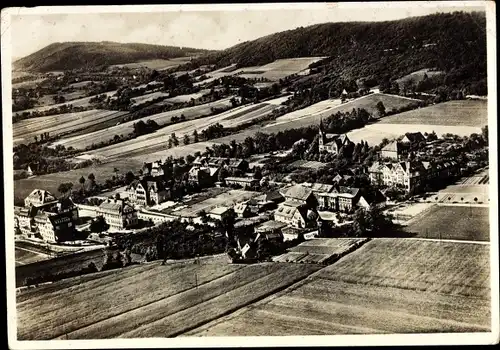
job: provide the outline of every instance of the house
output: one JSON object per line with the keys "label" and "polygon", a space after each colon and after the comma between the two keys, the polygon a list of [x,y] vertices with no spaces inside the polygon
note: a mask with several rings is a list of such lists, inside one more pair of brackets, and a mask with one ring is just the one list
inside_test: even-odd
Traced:
{"label": "house", "polygon": [[325,134],[323,130],[324,130],[322,121],[321,119],[319,129],[319,152],[326,152],[334,154],[338,154],[342,147],[348,147],[354,145],[345,134],[340,135],[338,134]]}
{"label": "house", "polygon": [[286,199],[279,192],[275,190],[258,196],[251,199],[247,202],[250,209],[253,213],[258,213],[263,211],[275,209],[279,203],[283,202]]}
{"label": "house", "polygon": [[246,160],[237,158],[210,157],[205,157],[199,156],[194,160],[192,164],[196,166],[205,166],[219,168],[224,167],[229,170],[235,171],[238,170],[244,172],[248,171],[249,167],[249,163]]}
{"label": "house", "polygon": [[239,203],[234,206],[234,210],[237,216],[241,218],[244,218],[252,216],[252,212],[250,207],[247,202],[241,202],[243,203]]}
{"label": "house", "polygon": [[407,132],[401,141],[403,144],[407,144],[412,145],[418,144],[421,142],[425,142],[426,139],[424,135],[420,132],[415,132],[413,133]]}
{"label": "house", "polygon": [[396,141],[393,141],[382,148],[380,154],[381,152],[381,158],[384,159],[388,159],[398,161],[396,160],[401,160],[404,156],[408,154],[408,150],[409,150],[408,144]]}
{"label": "house", "polygon": [[298,184],[299,185],[294,185],[284,189],[280,190],[281,195],[285,198],[285,201],[297,202],[312,208],[316,206],[317,202],[315,197],[314,197],[312,189],[302,185]]}
{"label": "house", "polygon": [[123,200],[117,199],[107,199],[99,205],[96,211],[97,215],[102,216],[111,229],[120,230],[137,225],[138,221],[137,212],[131,205]]}
{"label": "house", "polygon": [[434,168],[429,164],[418,161],[404,161],[406,162],[383,163],[375,162],[369,169],[369,173],[370,181],[376,184],[399,188],[404,190],[408,193],[411,193],[420,188],[424,181],[424,180],[428,179],[428,175],[433,174],[436,170],[439,174],[440,169]]}
{"label": "house", "polygon": [[208,216],[216,220],[218,220],[222,221],[227,217],[228,217],[230,208],[223,206],[219,206],[221,207],[216,207],[211,210],[207,213]]}
{"label": "house", "polygon": [[197,166],[193,166],[188,173],[188,181],[196,184],[202,187],[210,187],[216,182],[219,170],[218,168],[203,167]]}
{"label": "house", "polygon": [[357,188],[347,187],[343,186],[339,186],[330,192],[326,192],[318,194],[319,209],[324,210],[338,212],[345,212],[349,213],[354,211],[360,197],[360,190]]}
{"label": "house", "polygon": [[38,207],[42,207],[49,206],[55,204],[57,200],[55,196],[48,191],[39,189],[35,189],[26,197],[24,201],[25,207],[33,206]]}
{"label": "house", "polygon": [[144,179],[140,180],[136,180],[126,187],[126,192],[131,203],[142,206],[151,206],[159,204],[164,202],[170,198],[170,189],[166,186],[166,182],[161,179],[157,177],[155,178],[151,178],[147,180]]}
{"label": "house", "polygon": [[252,178],[248,177],[226,177],[225,179],[226,185],[231,186],[235,186],[233,185],[244,187],[242,188],[251,187],[255,187],[259,184],[259,180],[257,179]]}
{"label": "house", "polygon": [[303,228],[310,227],[313,223],[316,218],[315,213],[310,209],[308,209],[307,205],[296,201],[285,201],[279,205],[277,209],[274,213],[274,217],[275,221],[281,222],[296,228]]}
{"label": "house", "polygon": [[287,226],[285,223],[279,222],[274,220],[270,220],[263,223],[255,228],[256,237],[254,241],[257,243],[259,239],[266,239],[270,241],[278,243],[283,242],[283,238],[282,229]]}

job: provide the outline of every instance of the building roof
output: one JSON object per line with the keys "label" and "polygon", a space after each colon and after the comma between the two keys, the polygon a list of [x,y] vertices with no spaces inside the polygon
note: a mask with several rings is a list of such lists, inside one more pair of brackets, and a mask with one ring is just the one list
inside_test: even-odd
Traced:
{"label": "building roof", "polygon": [[257,179],[246,177],[226,177],[226,181],[230,181],[241,182],[250,183],[258,181]]}
{"label": "building roof", "polygon": [[229,209],[228,207],[220,206],[221,207],[216,207],[212,209],[209,213],[210,214],[217,215],[221,215],[227,212]]}
{"label": "building roof", "polygon": [[309,188],[314,192],[330,192],[334,187],[335,186],[330,184],[314,183],[302,183],[302,185]]}
{"label": "building roof", "polygon": [[248,204],[246,202],[242,202],[235,205],[234,208],[235,213],[243,213],[248,208]]}
{"label": "building roof", "polygon": [[31,201],[38,201],[44,204],[56,201],[56,197],[48,191],[39,189],[35,189],[25,198]]}
{"label": "building roof", "polygon": [[411,133],[409,132],[405,134],[406,138],[412,143],[417,143],[425,140],[425,139],[424,135],[420,132],[415,132]]}
{"label": "building roof", "polygon": [[341,146],[347,144],[351,142],[347,136],[346,134],[327,134],[326,136],[327,140],[326,145],[335,144],[338,146]]}
{"label": "building roof", "polygon": [[287,188],[282,191],[281,194],[287,199],[293,199],[303,201],[307,200],[311,195],[312,194],[312,190],[304,186],[300,185],[294,185],[292,186]]}
{"label": "building roof", "polygon": [[283,227],[287,226],[287,224],[282,222],[280,222],[273,220],[269,220],[256,227],[256,232],[263,232],[270,231],[283,228]]}
{"label": "building roof", "polygon": [[131,207],[130,205],[122,200],[116,199],[107,199],[98,206],[102,210],[110,211],[118,213],[122,213],[123,212],[125,208]]}
{"label": "building roof", "polygon": [[399,152],[398,153],[403,151],[407,149],[406,148],[402,143],[397,141],[393,141],[382,148],[382,151],[397,152]]}
{"label": "building roof", "polygon": [[284,200],[284,198],[282,194],[278,191],[276,190],[274,190],[265,194],[265,200],[268,201],[275,201]]}

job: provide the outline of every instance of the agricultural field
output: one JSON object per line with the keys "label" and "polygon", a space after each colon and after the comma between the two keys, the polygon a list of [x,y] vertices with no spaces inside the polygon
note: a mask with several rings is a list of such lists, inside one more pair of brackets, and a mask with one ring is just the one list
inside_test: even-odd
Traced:
{"label": "agricultural field", "polygon": [[32,88],[36,87],[36,85],[40,84],[46,80],[48,78],[38,78],[36,79],[30,80],[18,83],[16,83],[12,84],[12,89],[13,89],[26,88],[24,89]]}
{"label": "agricultural field", "polygon": [[364,109],[373,114],[376,113],[376,104],[382,101],[387,111],[397,108],[400,108],[418,103],[418,100],[399,96],[380,93],[374,93],[343,103],[339,100],[327,100],[319,102],[303,109],[286,114],[278,118],[274,124],[269,124],[268,128],[274,129],[278,127],[278,131],[284,128],[290,128],[287,123],[293,122],[294,127],[302,127],[312,125],[318,125],[322,118],[326,118],[338,112],[350,112],[354,109]]}
{"label": "agricultural field", "polygon": [[404,231],[417,235],[415,237],[476,241],[490,241],[489,207],[445,205],[434,205],[430,210],[426,211],[412,220],[408,225],[404,227]]}
{"label": "agricultural field", "polygon": [[279,59],[266,65],[255,67],[247,67],[237,71],[236,75],[249,79],[262,78],[277,82],[278,80],[294,74],[298,74],[308,68],[310,64],[317,62],[325,58],[326,57],[301,57],[299,58]]}
{"label": "agricultural field", "polygon": [[137,62],[125,64],[112,65],[111,68],[115,67],[120,68],[127,68],[131,69],[146,68],[157,70],[159,71],[171,68],[174,68],[178,66],[186,63],[190,61],[192,57],[178,57],[180,58],[175,58],[164,60],[166,59],[159,59],[139,61]]}
{"label": "agricultural field", "polygon": [[408,132],[414,132],[429,133],[436,132],[437,136],[440,137],[445,134],[450,133],[462,136],[468,136],[474,133],[481,133],[481,128],[477,127],[465,126],[432,125],[426,124],[389,124],[381,122],[386,118],[382,118],[381,120],[373,124],[366,125],[365,127],[348,132],[347,135],[351,141],[355,142],[366,141],[371,146],[380,144],[384,138],[390,139],[394,139]]}
{"label": "agricultural field", "polygon": [[200,98],[206,94],[210,92],[207,88],[196,93],[184,95],[180,95],[173,97],[168,98],[163,100],[160,104],[169,103],[183,103],[191,101],[191,98],[195,100]]}
{"label": "agricultural field", "polygon": [[327,165],[327,163],[324,163],[316,161],[297,160],[297,161],[294,162],[290,164],[290,166],[299,168],[310,169],[316,169],[321,168]]}
{"label": "agricultural field", "polygon": [[73,83],[68,85],[68,86],[72,88],[79,89],[85,87],[90,84],[94,82],[90,80],[85,80],[87,81],[82,81]]}
{"label": "agricultural field", "polygon": [[176,210],[173,207],[172,214],[178,215],[184,217],[196,217],[201,210],[205,210],[207,213],[214,208],[218,206],[224,206],[229,207],[233,206],[238,203],[251,199],[262,194],[260,192],[240,190],[231,190],[219,194],[214,197],[206,199],[197,203],[192,203],[187,207],[180,210]]}
{"label": "agricultural field", "polygon": [[430,78],[439,75],[444,74],[444,72],[436,70],[432,70],[428,68],[425,68],[411,73],[396,80],[397,83],[401,86],[403,86],[405,82],[410,81],[416,84],[423,80],[424,79],[424,75],[426,75]]}
{"label": "agricultural field", "polygon": [[465,332],[490,332],[489,245],[429,241],[412,239],[374,239],[349,255],[292,286],[267,298],[184,334],[184,336],[264,336],[405,333]]}
{"label": "agricultural field", "polygon": [[[122,123],[118,125],[114,125],[104,129],[78,136],[60,139],[53,144],[61,144],[68,148],[70,146],[76,149],[84,149],[97,141],[104,141],[112,139],[116,135],[128,135],[134,131],[134,124],[140,121],[154,120],[159,126],[171,123],[171,118],[175,116],[179,117],[183,114],[186,118],[186,122],[181,123],[177,123],[166,128],[161,129],[156,133],[142,136],[142,138],[148,137],[148,139],[155,135],[162,130],[169,128],[168,130],[172,130],[168,135],[172,132],[176,132],[177,128],[193,124],[195,119],[211,113],[211,107],[218,108],[232,106],[228,98],[214,102],[165,112],[149,116],[139,119]],[[124,142],[114,146],[124,146],[141,138],[141,137]],[[195,130],[192,128],[191,133]]]}
{"label": "agricultural field", "polygon": [[153,92],[142,95],[131,99],[132,105],[132,106],[137,105],[139,105],[156,99],[162,97],[168,97],[169,93],[158,91],[154,92]]}
{"label": "agricultural field", "polygon": [[390,124],[415,124],[442,125],[460,127],[473,127],[480,128],[488,124],[487,100],[459,100],[457,101],[450,101],[390,116],[381,119],[379,123]]}
{"label": "agricultural field", "polygon": [[332,258],[339,258],[362,245],[367,241],[366,239],[346,238],[317,238],[302,243],[295,247],[289,249],[287,253],[281,255],[273,258],[273,261],[278,262],[309,263],[322,263]]}
{"label": "agricultural field", "polygon": [[[13,124],[13,130],[14,144],[33,142],[35,136],[39,136],[42,132],[49,132],[50,136],[65,134],[84,129],[87,130],[93,127],[106,127],[106,125],[113,125],[129,113],[128,112],[105,110],[89,110],[87,111],[62,114],[22,120]],[[54,143],[59,145],[59,142]]]}
{"label": "agricultural field", "polygon": [[[86,339],[154,337],[170,337],[178,335],[244,306],[298,281],[319,269],[314,265],[284,264],[268,263],[249,265],[210,263],[195,265],[192,261],[188,263],[178,263],[162,266],[157,262],[62,281],[18,294],[17,299],[18,323],[18,340],[66,339]],[[68,303],[69,297],[73,301]]]}
{"label": "agricultural field", "polygon": [[[90,99],[91,99],[98,95],[93,95],[95,96],[90,96],[82,98],[77,99],[63,103],[56,104],[37,107],[30,109],[25,110],[14,113],[15,114],[21,114],[25,112],[32,112],[34,111],[43,112],[53,108],[57,108],[62,106],[65,105],[71,105],[75,107],[86,107],[90,106]],[[112,96],[116,93],[116,89],[115,91],[111,91],[103,93],[106,96]]]}

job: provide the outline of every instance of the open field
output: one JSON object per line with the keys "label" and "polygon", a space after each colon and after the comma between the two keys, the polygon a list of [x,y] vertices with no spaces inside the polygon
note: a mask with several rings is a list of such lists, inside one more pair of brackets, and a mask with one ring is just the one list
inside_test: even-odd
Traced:
{"label": "open field", "polygon": [[[12,114],[21,114],[25,112],[31,112],[36,111],[41,112],[46,111],[50,109],[60,107],[64,105],[72,105],[75,107],[86,107],[90,106],[89,100],[98,95],[94,95],[95,96],[90,96],[65,102],[66,103],[62,103],[51,105],[37,107],[30,109],[19,111]],[[100,94],[99,95],[112,96],[116,93],[116,89],[115,91],[111,91]]]}
{"label": "open field", "polygon": [[[154,120],[161,125],[163,120],[167,124],[173,115],[179,116],[180,114],[184,114],[187,120],[185,122],[181,122],[164,127],[153,133],[145,135],[113,145],[108,146],[87,152],[87,154],[101,157],[108,160],[108,161],[125,157],[136,157],[164,150],[169,151],[167,145],[172,133],[175,133],[178,139],[182,142],[183,136],[187,134],[190,138],[196,129],[199,134],[204,129],[216,123],[221,123],[225,126],[236,126],[254,119],[259,118],[268,114],[278,106],[271,101],[261,102],[262,109],[255,110],[255,105],[240,106],[219,114],[202,118],[196,118],[210,113],[212,107],[216,106],[220,107],[225,106],[229,107],[231,104],[228,98],[216,102],[163,113],[143,118],[143,120],[149,119]],[[101,139],[110,139],[120,130],[120,134],[126,134],[133,131],[133,129],[126,130],[126,128],[133,128],[133,123],[124,123],[123,125],[95,134],[73,138],[77,142],[65,142],[66,146],[70,145],[77,149],[82,149],[89,141],[89,137],[94,140],[98,137]]]}
{"label": "open field", "polygon": [[[363,140],[369,143],[370,146],[380,144],[384,138],[393,139],[403,135],[408,132],[414,132],[431,133],[434,131],[440,138],[443,134],[450,133],[462,136],[468,136],[473,133],[481,133],[480,127],[462,126],[432,125],[424,124],[390,124],[379,122],[367,125],[360,129],[353,130],[347,133],[348,137],[354,142],[359,142]],[[380,120],[383,121],[384,117]]]}
{"label": "open field", "polygon": [[287,253],[281,255],[273,258],[273,261],[278,262],[309,263],[321,263],[333,258],[336,259],[355,249],[367,241],[366,239],[346,238],[316,238],[302,243],[295,247],[289,249]]}
{"label": "open field", "polygon": [[480,128],[488,124],[487,100],[460,100],[458,101],[450,101],[390,116],[381,119],[379,123],[390,124],[423,124],[434,125],[459,126],[467,126]]}
{"label": "open field", "polygon": [[490,331],[489,245],[444,242],[438,243],[424,240],[402,239],[375,239],[336,263],[325,268],[285,290],[219,319],[184,334],[186,336],[264,336],[356,334],[391,333],[476,332]]}
{"label": "open field", "polygon": [[416,237],[429,238],[435,238],[459,240],[490,241],[489,207],[449,206],[434,205],[431,209],[418,216],[409,223],[403,230],[416,234]]}
{"label": "open field", "polygon": [[424,79],[424,75],[426,75],[430,78],[437,75],[444,74],[444,72],[435,70],[435,71],[429,69],[429,68],[425,68],[411,73],[396,80],[397,83],[401,85],[408,81],[412,81],[415,85]]}
{"label": "open field", "polygon": [[[160,125],[170,124],[172,116],[179,116],[183,114],[186,118],[186,122],[182,122],[171,125],[161,129],[154,133],[146,135],[114,145],[102,148],[99,150],[89,152],[93,153],[110,148],[119,148],[130,144],[134,144],[141,139],[150,139],[162,135],[166,131],[169,136],[171,132],[177,132],[183,128],[191,126],[196,123],[192,120],[211,113],[211,107],[219,108],[232,106],[228,98],[218,101],[156,114],[135,120],[111,126],[107,128],[86,134],[62,139],[55,142],[54,144],[61,144],[67,147],[71,146],[77,149],[84,149],[97,141],[103,141],[112,139],[116,135],[128,135],[134,131],[133,125],[139,121],[153,120]],[[191,133],[197,128],[191,127]],[[163,145],[166,146],[166,140]],[[202,130],[198,129],[199,133]]]}
{"label": "open field", "polygon": [[78,89],[86,86],[92,83],[94,81],[88,80],[84,80],[86,81],[81,81],[73,83],[68,85],[70,87]]}
{"label": "open field", "polygon": [[132,105],[139,105],[156,99],[162,97],[168,97],[169,93],[158,91],[154,92],[153,92],[142,95],[131,99]]}
{"label": "open field", "polygon": [[83,129],[87,130],[93,127],[104,127],[109,124],[114,125],[125,116],[128,112],[105,110],[91,110],[87,111],[55,115],[23,120],[17,123],[13,124],[13,136],[15,140],[14,144],[33,142],[34,136],[38,136],[43,132],[49,132],[50,136],[69,133],[73,131],[78,131]]}
{"label": "open field", "polygon": [[180,95],[173,97],[167,98],[162,101],[163,103],[167,102],[168,103],[181,103],[188,102],[192,99],[196,100],[208,93],[211,91],[207,89],[205,89],[196,93],[184,95]]}
{"label": "open field", "polygon": [[381,101],[388,111],[392,109],[416,104],[419,100],[399,96],[380,93],[372,93],[342,104],[339,100],[327,100],[319,102],[303,109],[286,114],[278,118],[274,124],[270,124],[266,127],[274,129],[278,125],[286,124],[282,127],[289,128],[286,123],[293,122],[294,127],[302,127],[312,125],[318,125],[322,118],[326,118],[338,112],[351,112],[353,108],[356,109],[360,108],[366,110],[371,114],[376,113],[376,104]]}
{"label": "open field", "polygon": [[230,190],[220,194],[212,198],[209,198],[197,203],[191,204],[186,208],[173,212],[173,214],[182,216],[183,217],[194,217],[198,216],[198,211],[204,210],[207,212],[218,206],[225,206],[230,207],[236,204],[250,199],[260,195],[260,192],[240,190]]}
{"label": "open field", "polygon": [[25,89],[33,88],[37,85],[45,81],[47,79],[45,78],[39,78],[31,80],[30,80],[18,83],[16,83],[12,84],[12,89],[26,88]]}
{"label": "open field", "polygon": [[237,71],[237,75],[250,79],[255,78],[263,78],[275,81],[300,72],[306,70],[310,64],[317,62],[325,57],[301,57],[299,58],[279,59],[263,66],[242,68],[243,69]]}
{"label": "open field", "polygon": [[78,180],[83,175],[86,179],[90,173],[94,174],[98,183],[103,182],[107,179],[115,175],[114,170],[115,167],[119,169],[121,173],[125,173],[129,171],[137,172],[143,165],[143,161],[139,159],[124,159],[108,164],[94,165],[85,168],[43,175],[14,181],[14,198],[16,201],[23,200],[27,196],[35,189],[45,189],[57,196],[58,194],[57,190],[59,185],[64,182],[72,182],[75,189],[79,186]]}
{"label": "open field", "polygon": [[[162,266],[157,262],[110,272],[94,274],[95,278],[65,280],[27,292],[27,296],[18,295],[18,339],[89,339],[121,337],[165,337],[174,336],[210,321],[268,295],[301,279],[318,269],[315,265],[282,264],[268,263],[244,266],[229,264],[216,264],[204,263],[197,265],[191,263],[179,263]],[[68,304],[68,298],[73,299]]]}
{"label": "open field", "polygon": [[125,64],[112,65],[111,67],[124,68],[134,69],[141,68],[146,68],[158,70],[163,70],[176,67],[182,64],[189,62],[191,59],[191,57],[178,57],[180,58],[175,58],[164,60],[166,59],[159,59],[139,61],[137,62]]}

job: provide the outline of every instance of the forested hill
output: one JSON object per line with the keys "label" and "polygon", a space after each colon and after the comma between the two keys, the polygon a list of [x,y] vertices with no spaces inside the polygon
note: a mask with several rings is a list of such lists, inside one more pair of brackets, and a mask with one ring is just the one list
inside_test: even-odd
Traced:
{"label": "forested hill", "polygon": [[454,12],[382,22],[357,22],[320,24],[277,33],[238,45],[200,58],[195,64],[214,63],[220,66],[236,63],[240,66],[251,66],[265,64],[277,59],[307,56],[330,56],[330,61],[327,67],[329,72],[343,75],[343,78],[354,79],[363,77],[378,80],[387,75],[394,79],[422,68],[434,68],[448,72],[454,70],[459,79],[481,80],[486,74],[486,20],[484,12]]}
{"label": "forested hill", "polygon": [[198,55],[207,53],[209,51],[190,48],[183,48],[166,46],[130,43],[100,42],[66,42],[62,43],[54,43],[30,55],[20,59],[14,62],[14,69],[43,72],[54,70],[67,70],[85,68],[89,67],[92,68],[116,64],[122,64],[135,62],[143,60],[158,59],[165,59]]}

